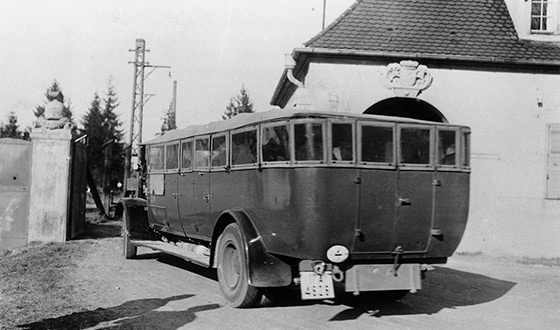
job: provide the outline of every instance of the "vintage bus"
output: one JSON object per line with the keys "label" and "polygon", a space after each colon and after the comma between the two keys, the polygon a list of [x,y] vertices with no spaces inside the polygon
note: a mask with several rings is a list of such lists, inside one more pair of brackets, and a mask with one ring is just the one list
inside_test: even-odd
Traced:
{"label": "vintage bus", "polygon": [[130,198],[122,200],[119,208],[124,211],[124,252],[127,259],[137,254],[136,246],[143,246],[173,254],[203,266],[217,268],[219,286],[227,302],[234,307],[254,306],[261,298],[262,293],[270,289],[299,286],[302,299],[326,299],[335,297],[334,283],[348,292],[388,291],[397,298],[421,288],[422,275],[429,265],[444,263],[453,254],[461,239],[467,222],[469,194],[469,128],[452,124],[376,115],[294,110],[273,110],[266,112],[238,115],[231,119],[169,132],[143,144],[145,163],[143,173],[145,198]]}

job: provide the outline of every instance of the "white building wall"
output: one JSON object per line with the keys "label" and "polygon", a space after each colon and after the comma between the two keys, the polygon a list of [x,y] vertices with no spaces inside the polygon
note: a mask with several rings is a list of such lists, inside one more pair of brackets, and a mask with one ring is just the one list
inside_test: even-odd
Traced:
{"label": "white building wall", "polygon": [[[547,124],[560,123],[560,75],[430,69],[433,79],[432,86],[418,96],[440,110],[450,122],[470,126],[472,130],[472,156],[471,199],[469,221],[465,235],[458,252],[482,252],[486,254],[533,257],[560,257],[560,200],[546,200],[547,155],[548,151]],[[326,64],[311,63],[305,82],[307,91],[298,90],[287,105],[293,104],[306,93],[310,108],[360,113],[378,101],[394,96],[393,92],[385,87],[380,79],[381,66]]]}

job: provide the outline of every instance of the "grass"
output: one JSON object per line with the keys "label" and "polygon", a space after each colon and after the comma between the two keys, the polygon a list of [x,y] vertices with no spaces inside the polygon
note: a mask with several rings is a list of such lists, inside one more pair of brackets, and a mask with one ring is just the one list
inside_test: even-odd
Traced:
{"label": "grass", "polygon": [[[95,239],[120,236],[121,232],[120,222],[114,221],[94,224],[86,221],[85,232],[81,239],[62,243],[33,244],[4,253],[0,255],[0,329],[16,329],[18,325],[27,324],[35,321],[57,317],[86,310],[91,306],[78,298],[82,296],[79,292],[81,288],[76,286],[76,281],[71,278],[80,261],[87,257],[88,252],[98,248],[99,242]],[[81,328],[78,324],[71,328]]]}
{"label": "grass", "polygon": [[42,317],[50,317],[82,309],[79,302],[75,301],[73,293],[79,289],[73,286],[67,278],[76,266],[76,261],[85,254],[88,244],[84,241],[80,242],[37,244],[33,244],[16,250],[0,259],[0,325],[7,327],[12,327],[18,324],[30,322],[38,315]]}

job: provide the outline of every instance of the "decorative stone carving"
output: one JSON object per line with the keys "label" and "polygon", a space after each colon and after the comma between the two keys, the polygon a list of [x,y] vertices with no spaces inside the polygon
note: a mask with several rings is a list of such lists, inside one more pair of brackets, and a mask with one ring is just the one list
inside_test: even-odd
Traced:
{"label": "decorative stone carving", "polygon": [[36,128],[41,128],[49,130],[60,129],[64,129],[71,130],[73,126],[69,119],[63,116],[64,105],[63,104],[63,94],[59,91],[50,91],[48,94],[52,100],[45,106],[45,111],[43,115],[39,117],[36,123]]}
{"label": "decorative stone carving", "polygon": [[381,78],[386,87],[393,90],[396,96],[413,97],[417,97],[420,93],[431,85],[433,79],[426,65],[420,65],[415,61],[404,60],[399,63],[392,63],[382,70],[381,74]]}

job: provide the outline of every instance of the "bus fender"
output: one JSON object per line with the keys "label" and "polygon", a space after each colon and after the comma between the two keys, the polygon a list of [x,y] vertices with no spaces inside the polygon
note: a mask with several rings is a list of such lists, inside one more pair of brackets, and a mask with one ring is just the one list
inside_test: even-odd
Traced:
{"label": "bus fender", "polygon": [[[238,225],[245,244],[245,251],[247,263],[247,272],[249,275],[249,284],[255,287],[278,287],[290,285],[292,281],[291,266],[268,252],[261,237],[250,218],[244,211],[240,209],[224,211],[220,216],[213,235],[213,242],[217,243],[218,238],[224,228],[232,222],[231,217]],[[215,249],[212,250],[211,260],[215,260]]]}
{"label": "bus fender", "polygon": [[156,239],[155,234],[150,229],[147,210],[147,202],[145,199],[137,198],[124,198],[119,200],[116,207],[114,217],[115,219],[122,218],[124,235],[128,235],[132,239],[144,240],[149,239]]}

